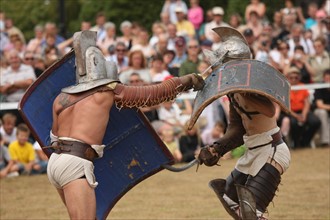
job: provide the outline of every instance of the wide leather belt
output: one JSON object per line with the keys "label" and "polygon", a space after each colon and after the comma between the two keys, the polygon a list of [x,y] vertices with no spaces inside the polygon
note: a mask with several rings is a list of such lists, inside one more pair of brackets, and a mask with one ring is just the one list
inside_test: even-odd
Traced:
{"label": "wide leather belt", "polygon": [[53,151],[58,154],[63,154],[61,153],[73,155],[91,161],[92,163],[94,159],[98,157],[97,153],[95,151],[89,144],[83,143],[76,141],[70,141],[61,140],[54,142],[51,147],[52,148],[56,151]]}
{"label": "wide leather belt", "polygon": [[273,140],[270,142],[265,144],[254,146],[256,147],[247,148],[250,150],[251,150],[265,146],[269,144],[272,144],[272,147],[276,147],[278,145],[283,143],[284,142],[282,138],[281,132],[279,131],[275,133],[276,134],[271,135]]}

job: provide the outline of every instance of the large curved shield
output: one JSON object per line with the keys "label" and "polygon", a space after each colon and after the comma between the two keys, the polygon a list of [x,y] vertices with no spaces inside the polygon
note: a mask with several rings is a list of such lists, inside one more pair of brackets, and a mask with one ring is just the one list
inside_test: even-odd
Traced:
{"label": "large curved shield", "polygon": [[215,69],[205,80],[205,85],[203,89],[197,93],[194,103],[193,113],[187,127],[192,128],[199,116],[207,105],[208,105],[220,97],[230,93],[245,92],[250,92],[262,95],[277,103],[286,112],[290,112],[290,85],[284,75],[268,64],[260,61],[247,59],[245,60],[236,60],[228,62],[219,68]]}
{"label": "large curved shield", "polygon": [[[123,109],[119,110],[114,106],[109,113],[111,115],[103,142],[106,146],[103,157],[94,161],[95,168],[94,173],[99,184],[96,188],[97,212],[97,219],[105,219],[108,215],[111,209],[122,196],[133,187],[140,182],[163,169],[162,165],[173,164],[173,157],[139,109]],[[62,88],[73,85],[76,81],[75,70],[75,56],[73,50],[65,57],[45,71],[27,91],[19,105],[19,110],[37,140],[41,146],[46,146],[50,144],[49,134],[52,124],[52,104],[55,98],[60,92]],[[49,149],[43,149],[48,156],[53,152]]]}

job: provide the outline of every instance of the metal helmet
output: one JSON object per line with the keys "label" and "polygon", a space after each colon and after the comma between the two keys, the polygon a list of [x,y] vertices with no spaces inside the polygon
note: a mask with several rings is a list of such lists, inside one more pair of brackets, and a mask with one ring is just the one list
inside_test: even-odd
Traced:
{"label": "metal helmet", "polygon": [[225,26],[219,27],[211,29],[216,32],[220,36],[222,41],[219,46],[215,51],[203,50],[203,52],[208,60],[213,66],[217,66],[222,64],[231,60],[240,59],[250,59],[252,55],[250,49],[246,40],[240,32],[233,28]]}
{"label": "metal helmet", "polygon": [[76,83],[78,84],[69,87],[63,88],[61,92],[72,94],[87,91],[96,87],[107,84],[114,81],[118,81],[118,73],[116,65],[114,62],[106,61],[100,49],[96,47],[96,32],[90,31],[83,31],[81,32],[76,32],[73,37],[73,45],[75,52],[76,60],[75,58],[76,66]]}

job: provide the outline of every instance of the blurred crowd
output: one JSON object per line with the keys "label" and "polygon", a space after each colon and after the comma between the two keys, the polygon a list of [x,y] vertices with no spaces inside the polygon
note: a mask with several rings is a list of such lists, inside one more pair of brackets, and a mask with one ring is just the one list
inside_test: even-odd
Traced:
{"label": "blurred crowd", "polygon": [[[266,62],[276,68],[287,77],[291,85],[297,85],[330,82],[330,1],[324,1],[320,4],[310,0],[305,10],[291,0],[278,1],[284,6],[270,17],[266,16],[267,5],[260,0],[251,0],[243,15],[236,13],[228,15],[229,20],[224,20],[225,11],[222,7],[202,8],[197,0],[190,0],[188,4],[181,0],[165,0],[160,14],[149,31],[140,22],[123,20],[119,25],[109,21],[103,12],[97,13],[94,21],[81,21],[80,31],[87,30],[97,31],[97,44],[107,60],[115,62],[118,68],[119,79],[123,83],[136,86],[157,83],[172,77],[193,73],[201,73],[210,65],[203,53],[203,49],[216,50],[222,39],[212,29],[219,26],[229,26],[239,30],[246,39],[254,59]],[[7,13],[0,11],[0,96],[1,102],[19,102],[26,89],[49,67],[72,49],[72,37],[66,39],[60,36],[56,23],[49,21],[34,27],[34,37],[28,40]],[[229,101],[225,96],[206,107],[193,130],[186,130],[185,125],[192,112],[193,100],[187,98],[164,103],[155,107],[142,109],[164,142],[173,154],[177,162],[188,162],[194,159],[195,152],[201,147],[212,143],[225,133],[227,124]],[[330,102],[330,92],[328,88],[323,89],[309,90],[303,88],[291,91],[291,103],[293,114],[287,115],[278,110],[278,122],[284,136],[290,147],[295,148],[310,146],[317,135],[319,145],[329,146]],[[31,136],[28,129],[15,114],[2,112],[1,127],[0,176],[24,174],[44,173],[47,165],[47,159]],[[233,152],[228,157],[236,156]]]}

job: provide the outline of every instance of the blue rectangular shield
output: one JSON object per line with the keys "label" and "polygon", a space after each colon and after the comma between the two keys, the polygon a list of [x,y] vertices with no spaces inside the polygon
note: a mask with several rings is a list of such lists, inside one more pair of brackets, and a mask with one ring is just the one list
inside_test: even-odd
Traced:
{"label": "blue rectangular shield", "polygon": [[[95,168],[94,173],[99,184],[96,188],[97,212],[97,219],[105,219],[108,215],[112,208],[121,197],[133,187],[140,182],[163,169],[163,165],[169,165],[175,162],[170,152],[158,136],[142,112],[138,108],[128,109],[118,109],[114,106],[109,113],[111,115],[103,141],[106,146],[103,157],[94,161]],[[55,98],[60,93],[62,88],[72,85],[76,83],[75,64],[75,56],[73,50],[59,61],[46,70],[29,88],[19,104],[19,111],[36,139],[42,147],[50,145],[50,139],[49,135],[52,125],[52,105]],[[43,149],[48,156],[53,152],[49,149]]]}

